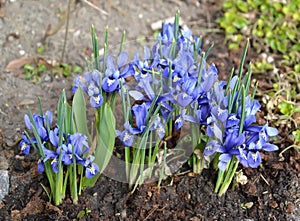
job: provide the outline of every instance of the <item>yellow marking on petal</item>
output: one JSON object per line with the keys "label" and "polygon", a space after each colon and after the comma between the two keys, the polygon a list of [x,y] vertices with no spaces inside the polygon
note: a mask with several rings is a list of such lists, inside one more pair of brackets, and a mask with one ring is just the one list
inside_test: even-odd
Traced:
{"label": "yellow marking on petal", "polygon": [[266,141],[267,138],[266,133],[263,131],[262,131],[259,133],[261,137],[262,136]]}
{"label": "yellow marking on petal", "polygon": [[255,162],[257,159],[257,153],[255,152],[256,153],[251,152],[252,156]]}
{"label": "yellow marking on petal", "polygon": [[88,166],[88,168],[92,174],[95,174],[95,168],[92,166]]}
{"label": "yellow marking on petal", "polygon": [[189,96],[187,93],[184,93],[183,96],[183,98],[185,98]]}
{"label": "yellow marking on petal", "polygon": [[165,129],[161,126],[157,128],[157,131],[160,132],[165,132]]}
{"label": "yellow marking on petal", "polygon": [[207,146],[204,148],[211,149],[214,147],[211,145]]}
{"label": "yellow marking on petal", "polygon": [[225,112],[226,111],[220,108],[218,108],[218,116],[219,116]]}
{"label": "yellow marking on petal", "polygon": [[243,153],[240,155],[245,159],[247,160],[247,156]]}
{"label": "yellow marking on petal", "polygon": [[181,79],[176,75],[173,80],[173,82],[176,82]]}
{"label": "yellow marking on petal", "polygon": [[183,121],[182,117],[180,117],[176,119],[175,122],[175,123],[179,123]]}
{"label": "yellow marking on petal", "polygon": [[24,150],[26,148],[27,144],[25,143],[23,143],[21,147],[21,150]]}
{"label": "yellow marking on petal", "polygon": [[127,141],[130,137],[130,136],[127,132],[124,136],[124,141]]}
{"label": "yellow marking on petal", "polygon": [[51,165],[52,165],[57,162],[57,159],[55,158],[51,161]]}
{"label": "yellow marking on petal", "polygon": [[108,86],[110,86],[114,83],[115,79],[108,79],[107,84],[108,82]]}
{"label": "yellow marking on petal", "polygon": [[96,98],[95,96],[95,101],[98,105],[100,102],[100,97],[98,96]]}
{"label": "yellow marking on petal", "polygon": [[228,118],[231,120],[237,120],[236,115],[233,115]]}

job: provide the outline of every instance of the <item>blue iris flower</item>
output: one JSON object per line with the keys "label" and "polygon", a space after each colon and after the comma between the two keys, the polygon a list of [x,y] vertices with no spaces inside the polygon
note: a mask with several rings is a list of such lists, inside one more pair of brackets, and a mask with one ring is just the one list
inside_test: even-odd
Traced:
{"label": "blue iris flower", "polygon": [[152,79],[152,75],[151,73],[154,68],[156,68],[160,61],[160,58],[158,53],[153,54],[153,58],[151,58],[151,54],[149,48],[145,46],[144,49],[144,58],[142,61],[139,57],[139,53],[135,53],[132,63],[135,69],[134,76],[137,81],[139,81],[142,79],[148,79],[148,78]]}
{"label": "blue iris flower", "polygon": [[187,114],[186,113],[186,109],[182,109],[181,111],[180,109],[180,114],[175,117],[174,126],[175,124],[175,129],[178,130],[183,126],[185,121],[188,121],[193,123],[197,123],[197,120],[193,119],[195,118]]}
{"label": "blue iris flower", "polygon": [[[204,67],[202,71],[202,76],[201,83],[200,85],[203,91],[208,92],[212,88],[214,84],[217,80],[218,76],[218,71],[215,65],[216,64],[211,64],[207,71]],[[222,92],[224,95],[224,90],[221,88],[217,88],[219,89],[214,91],[218,92]],[[205,68],[206,63],[205,61],[203,65]],[[199,76],[195,76],[196,79]],[[200,67],[200,63],[198,68],[199,69]]]}
{"label": "blue iris flower", "polygon": [[59,129],[60,128],[56,127],[52,130],[50,130],[49,136],[50,142],[51,142],[53,146],[57,147],[59,146],[58,142],[59,144]]}
{"label": "blue iris flower", "polygon": [[133,115],[135,119],[135,127],[131,127],[130,132],[132,134],[139,134],[143,132],[146,128],[146,119],[148,112],[148,108],[149,108],[147,104],[145,103],[144,103],[140,105],[134,105],[132,108]]}
{"label": "blue iris flower", "polygon": [[[33,120],[36,127],[38,133],[40,137],[42,142],[48,141],[49,137],[48,136],[47,129],[46,129],[48,126],[49,128],[52,123],[52,112],[48,110],[48,111],[45,112],[44,116],[36,115],[38,114],[33,114]],[[31,131],[33,126],[28,115],[26,114],[25,113],[24,119],[26,127]],[[48,119],[48,122],[46,122],[46,119]]]}
{"label": "blue iris flower", "polygon": [[22,133],[22,140],[20,142],[19,146],[21,150],[21,151],[24,155],[28,155],[30,151],[30,143],[31,145],[30,141],[24,133]]}
{"label": "blue iris flower", "polygon": [[57,148],[57,152],[59,155],[62,154],[62,161],[64,164],[65,165],[70,165],[73,161],[73,157],[72,148],[73,148],[72,144],[69,143],[68,145],[64,144]]}
{"label": "blue iris flower", "polygon": [[41,159],[38,160],[38,165],[37,166],[38,172],[43,173],[44,171],[44,161]]}
{"label": "blue iris flower", "polygon": [[84,76],[77,76],[74,81],[74,84],[72,88],[72,92],[75,93],[78,87],[81,87],[83,91],[87,93],[89,95],[90,99],[90,103],[93,108],[95,108],[100,107],[103,103],[103,98],[100,91],[100,82],[101,74],[98,70],[94,69],[92,72],[88,72],[84,73]]}
{"label": "blue iris flower", "polygon": [[91,178],[95,176],[99,171],[99,168],[97,164],[95,163],[91,163],[86,166],[85,174],[87,178]]}
{"label": "blue iris flower", "polygon": [[220,160],[218,166],[220,170],[225,171],[227,166],[227,162],[230,161],[233,155],[238,155],[239,153],[239,149],[237,148],[245,143],[245,137],[243,133],[239,135],[238,136],[238,132],[235,130],[228,133],[227,134],[224,144],[221,144],[217,151],[221,153],[219,160]]}
{"label": "blue iris flower", "polygon": [[68,136],[69,143],[73,145],[74,145],[75,149],[75,154],[80,155],[78,156],[83,156],[89,149],[88,143],[88,139],[87,136],[81,133],[76,133]]}
{"label": "blue iris flower", "polygon": [[168,23],[163,25],[162,30],[159,36],[158,35],[158,40],[161,40],[162,44],[166,44],[167,45],[171,44],[174,38],[174,25],[170,23]]}
{"label": "blue iris flower", "polygon": [[239,155],[237,155],[237,157],[239,161],[242,165],[246,167],[256,168],[261,164],[262,158],[261,160],[261,155],[258,148],[254,143],[250,143],[248,147],[244,148],[239,148]]}
{"label": "blue iris flower", "polygon": [[120,89],[120,81],[124,81],[125,78],[133,75],[134,73],[133,64],[129,63],[128,65],[125,65],[128,59],[128,54],[125,52],[121,52],[118,57],[117,62],[117,67],[115,67],[114,61],[112,56],[108,56],[106,62],[106,75],[103,79],[102,85],[102,89],[107,92],[111,92],[116,91]]}
{"label": "blue iris flower", "polygon": [[79,161],[78,160],[78,164],[80,164],[84,166],[85,168],[85,175],[87,178],[91,178],[95,176],[99,171],[99,166],[95,163],[93,163],[94,158],[93,156],[89,156],[89,158],[83,159]]}
{"label": "blue iris flower", "polygon": [[133,140],[134,142],[134,137],[130,132],[131,128],[132,128],[130,124],[128,123],[130,122],[127,122],[124,124],[125,130],[121,132],[117,130],[116,133],[116,137],[119,137],[123,144],[124,145],[128,147],[132,146]]}

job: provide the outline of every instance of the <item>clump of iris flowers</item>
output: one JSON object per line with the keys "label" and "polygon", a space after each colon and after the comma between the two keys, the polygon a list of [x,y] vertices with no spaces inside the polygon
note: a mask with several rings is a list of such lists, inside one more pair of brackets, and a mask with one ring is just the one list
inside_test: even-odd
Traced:
{"label": "clump of iris flowers", "polygon": [[[190,129],[192,155],[189,162],[195,173],[200,173],[213,160],[218,162],[219,177],[216,192],[222,193],[227,190],[225,186],[231,181],[238,164],[248,167],[257,168],[262,162],[260,151],[276,151],[278,147],[270,143],[270,138],[277,135],[279,131],[267,125],[261,126],[256,124],[256,114],[260,107],[259,101],[254,100],[254,93],[250,96],[251,65],[249,65],[248,71],[244,77],[242,75],[244,62],[248,46],[248,41],[243,54],[237,76],[233,76],[234,70],[230,74],[228,81],[219,81],[217,67],[213,64],[207,64],[206,59],[212,47],[206,53],[201,47],[201,38],[193,36],[191,30],[178,27],[180,14],[175,15],[174,24],[167,24],[163,23],[161,32],[157,36],[152,48],[145,47],[143,57],[136,52],[131,62],[121,43],[120,53],[116,56],[108,55],[106,51],[103,58],[99,60],[107,65],[95,79],[91,81],[92,77],[77,77],[74,82],[74,89],[81,87],[90,97],[101,93],[106,99],[113,96],[108,94],[119,92],[121,96],[124,116],[124,125],[123,130],[117,130],[116,135],[121,141],[125,147],[126,173],[128,182],[136,182],[137,178],[142,176],[142,172],[137,172],[138,166],[131,166],[132,162],[138,165],[144,164],[146,159],[152,159],[147,162],[152,165],[158,159],[156,155],[171,136],[176,140],[170,144],[176,145],[180,139],[178,135],[188,124]],[[139,150],[143,148],[152,149],[147,157],[144,150],[141,157]],[[89,88],[94,88],[94,84],[98,86],[96,92],[90,93]],[[218,191],[223,179],[225,179],[223,187]],[[147,141],[151,140],[150,145],[146,145]],[[158,135],[152,139],[153,134]],[[166,145],[171,149],[175,147]],[[151,144],[155,141],[157,145]],[[229,175],[225,178],[229,170]]]}
{"label": "clump of iris flowers", "polygon": [[[66,103],[64,91],[59,102],[58,120],[57,124],[53,127],[53,114],[49,109],[43,114],[32,114],[28,109],[28,114],[24,115],[24,119],[27,130],[22,135],[22,139],[20,142],[20,147],[21,151],[24,155],[28,155],[32,146],[39,158],[37,165],[38,172],[46,173],[50,186],[50,192],[43,186],[47,193],[50,200],[53,200],[55,205],[59,205],[65,197],[67,190],[69,190],[74,203],[75,205],[78,200],[78,194],[80,194],[83,188],[83,184],[84,180],[93,178],[99,171],[99,166],[93,162],[94,156],[90,155],[89,150],[88,137],[82,133],[76,132],[76,129],[72,125],[70,115],[66,114],[71,109]],[[40,103],[40,113],[43,113],[42,109]]]}
{"label": "clump of iris flowers", "polygon": [[[58,110],[58,124],[53,128],[49,127],[52,123],[52,115],[49,111],[44,114],[24,116],[27,129],[34,131],[34,138],[29,137],[28,133],[23,134],[20,146],[22,153],[28,154],[32,145],[37,150],[39,157],[38,170],[46,172],[49,179],[53,178],[52,173],[57,174],[56,185],[62,182],[64,176],[69,177],[71,185],[76,184],[76,176],[86,177],[85,181],[79,183],[79,189],[84,186],[93,186],[99,176],[104,170],[112,157],[116,138],[120,140],[124,147],[123,161],[121,173],[125,173],[126,181],[134,189],[148,178],[158,178],[159,184],[164,177],[175,172],[183,163],[188,162],[195,174],[210,166],[210,162],[216,162],[218,175],[215,191],[220,195],[224,194],[228,188],[239,165],[256,168],[262,164],[261,151],[274,151],[279,148],[270,142],[279,132],[267,123],[259,126],[256,121],[256,114],[260,109],[260,103],[254,99],[255,91],[250,90],[251,72],[251,63],[244,77],[243,68],[249,41],[247,41],[238,72],[234,77],[234,68],[227,81],[219,81],[217,67],[213,64],[207,64],[206,60],[212,47],[205,52],[201,47],[202,39],[193,35],[191,30],[179,26],[180,12],[175,15],[174,24],[162,24],[162,30],[157,36],[152,47],[144,47],[144,55],[135,53],[132,59],[124,50],[125,34],[123,34],[119,52],[108,54],[108,29],[106,31],[103,57],[99,55],[98,39],[92,26],[93,61],[88,64],[88,71],[84,74],[76,77],[72,89],[74,96],[72,107],[68,106],[64,94],[60,99]],[[87,123],[84,92],[88,97],[89,103],[95,112],[95,128],[88,129]],[[123,116],[115,116],[116,103],[118,96],[123,110]],[[123,120],[121,128],[116,129],[116,120]],[[57,186],[53,186],[54,194],[59,194]],[[92,140],[93,145],[90,152],[88,143]],[[68,168],[66,173],[61,173],[62,168]],[[71,190],[74,194],[77,190]]]}

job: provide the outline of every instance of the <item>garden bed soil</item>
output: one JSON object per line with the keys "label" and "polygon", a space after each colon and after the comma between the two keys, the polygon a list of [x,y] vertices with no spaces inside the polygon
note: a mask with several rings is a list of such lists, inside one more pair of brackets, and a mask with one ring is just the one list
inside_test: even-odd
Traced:
{"label": "garden bed soil", "polygon": [[[55,77],[50,73],[45,73],[37,84],[25,80],[18,67],[11,73],[4,72],[9,62],[22,57],[24,52],[34,58],[31,52],[42,39],[49,24],[53,27],[59,22],[61,13],[66,7],[65,1],[50,0],[52,1],[2,1],[0,10],[0,42],[1,46],[0,71],[0,170],[8,170],[10,179],[9,193],[0,203],[0,220],[168,220],[236,220],[243,221],[270,220],[289,220],[296,221],[300,220],[300,154],[292,148],[280,155],[279,153],[293,143],[289,138],[291,128],[287,125],[281,125],[277,143],[280,148],[279,152],[263,154],[263,165],[257,169],[243,169],[243,173],[247,176],[248,181],[245,185],[238,184],[220,198],[213,191],[217,175],[213,170],[204,170],[201,175],[192,174],[186,164],[181,171],[185,174],[175,174],[163,182],[159,188],[156,183],[143,184],[132,195],[127,184],[119,182],[102,175],[94,187],[86,189],[80,197],[78,205],[73,205],[69,197],[59,206],[52,206],[40,184],[48,185],[44,175],[37,172],[37,157],[33,154],[25,157],[20,154],[18,142],[25,127],[23,117],[26,112],[26,106],[30,107],[33,112],[38,113],[36,97],[40,96],[45,109],[55,110],[60,91],[65,88],[70,99],[71,78]],[[109,1],[105,4],[95,0],[90,2],[109,12],[108,17],[83,1],[77,1],[71,8],[69,39],[67,46],[65,62],[84,66],[86,53],[91,50],[89,26],[94,22],[101,42],[103,39],[104,29],[107,24],[110,28],[110,42],[118,42],[125,27],[128,40],[133,40],[138,36],[151,36],[154,32],[150,27],[152,23],[174,15],[176,8],[180,8],[183,21],[193,30],[193,34],[203,36],[205,50],[213,41],[215,45],[208,62],[215,62],[220,72],[221,78],[226,79],[232,67],[238,65],[242,51],[228,52],[224,43],[224,35],[217,27],[215,20],[221,13],[221,5],[216,1],[176,1]],[[45,39],[43,43],[47,46],[45,52],[41,55],[45,60],[58,61],[63,46],[64,28],[60,28],[57,33]],[[273,78],[259,77],[254,76],[261,84],[260,90],[262,95],[269,88]],[[263,106],[259,121],[265,122],[266,112]],[[256,59],[258,55],[251,51],[247,60]]]}

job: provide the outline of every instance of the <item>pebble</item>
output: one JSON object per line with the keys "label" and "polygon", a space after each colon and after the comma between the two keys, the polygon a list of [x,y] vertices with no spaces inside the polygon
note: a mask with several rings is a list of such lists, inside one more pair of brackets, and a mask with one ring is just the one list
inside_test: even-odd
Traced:
{"label": "pebble", "polygon": [[3,198],[8,194],[9,188],[9,178],[8,171],[6,170],[0,170],[0,203],[1,203]]}
{"label": "pebble", "polygon": [[0,155],[0,170],[7,170],[9,166],[9,164],[5,157]]}

